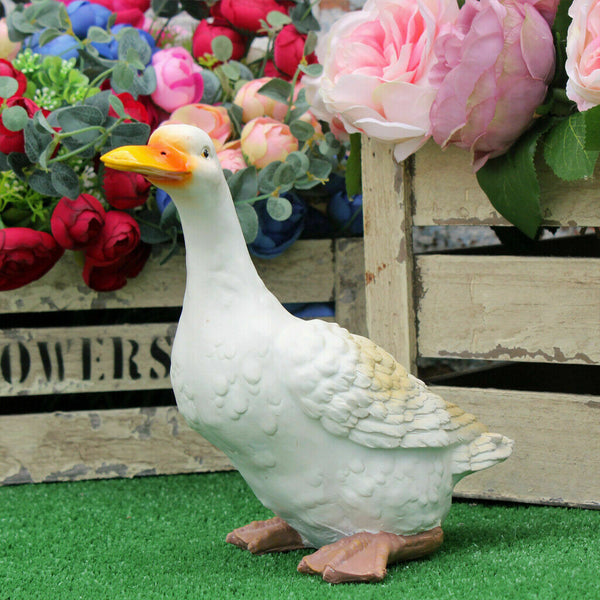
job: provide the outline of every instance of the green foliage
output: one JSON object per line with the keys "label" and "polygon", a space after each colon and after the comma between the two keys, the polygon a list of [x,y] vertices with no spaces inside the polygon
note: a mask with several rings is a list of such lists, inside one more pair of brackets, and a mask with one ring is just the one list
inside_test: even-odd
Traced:
{"label": "green foliage", "polygon": [[350,135],[350,153],[346,167],[346,190],[349,198],[361,193],[362,189],[361,153],[361,134],[355,133]]}

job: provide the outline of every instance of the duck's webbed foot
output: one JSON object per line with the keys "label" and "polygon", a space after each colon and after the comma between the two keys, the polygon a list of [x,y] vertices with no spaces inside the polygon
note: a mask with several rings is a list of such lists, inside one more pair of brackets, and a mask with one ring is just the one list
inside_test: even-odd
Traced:
{"label": "duck's webbed foot", "polygon": [[271,552],[281,552],[300,549],[305,547],[300,535],[289,525],[282,518],[275,517],[265,521],[255,521],[243,527],[236,529],[228,534],[226,538],[226,542],[248,550],[254,554],[261,554]]}
{"label": "duck's webbed foot", "polygon": [[380,581],[385,577],[388,564],[422,557],[434,551],[443,543],[443,533],[440,526],[431,530],[411,536],[404,536],[381,532],[376,534],[364,532],[358,533],[321,548],[316,552],[303,558],[298,567],[298,572],[321,575],[324,580],[330,583]]}

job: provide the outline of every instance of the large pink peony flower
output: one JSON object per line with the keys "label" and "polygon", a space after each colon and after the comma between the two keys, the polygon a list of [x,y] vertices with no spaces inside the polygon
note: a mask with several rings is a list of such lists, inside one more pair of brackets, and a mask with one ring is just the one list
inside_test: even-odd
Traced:
{"label": "large pink peony flower", "polygon": [[566,55],[566,69],[568,80],[566,88],[567,96],[576,103],[580,112],[600,104],[600,0],[574,0],[568,11],[572,21],[568,29]]}
{"label": "large pink peony flower", "polygon": [[440,88],[430,111],[434,140],[443,147],[453,144],[472,152],[474,170],[478,170],[489,159],[503,154],[531,124],[536,109],[543,101],[554,72],[555,60],[552,34],[547,22],[532,4],[519,0],[466,0],[453,29],[439,38],[435,48],[439,61],[431,72],[431,82]]}
{"label": "large pink peony flower", "polygon": [[363,10],[347,14],[337,21],[317,49],[317,55],[325,70],[320,80],[317,99],[310,92],[314,87],[314,82],[303,80],[309,87],[308,94],[318,117],[331,121],[337,118],[348,132],[363,132],[374,138],[395,143],[395,158],[400,161],[414,152],[428,139],[430,130],[429,110],[435,96],[435,90],[429,82],[428,76],[434,62],[433,43],[439,35],[456,17],[459,8],[454,0],[368,0]]}

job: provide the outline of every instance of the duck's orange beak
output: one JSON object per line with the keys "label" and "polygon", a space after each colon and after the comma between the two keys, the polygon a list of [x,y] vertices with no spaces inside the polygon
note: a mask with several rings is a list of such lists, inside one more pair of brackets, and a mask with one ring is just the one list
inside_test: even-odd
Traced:
{"label": "duck's orange beak", "polygon": [[107,167],[122,171],[130,171],[142,174],[152,182],[160,186],[161,182],[171,184],[187,180],[191,174],[190,157],[185,153],[168,144],[160,143],[152,143],[148,145],[132,146],[123,146],[115,149],[101,156],[101,159]]}

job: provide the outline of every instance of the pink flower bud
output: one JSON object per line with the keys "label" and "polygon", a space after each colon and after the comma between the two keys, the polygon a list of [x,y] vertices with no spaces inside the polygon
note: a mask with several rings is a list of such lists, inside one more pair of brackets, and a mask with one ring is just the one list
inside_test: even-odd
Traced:
{"label": "pink flower bud", "polygon": [[252,120],[245,125],[241,134],[241,148],[247,162],[260,169],[275,161],[284,161],[291,152],[298,150],[298,140],[292,135],[288,126],[268,117],[259,117]]}
{"label": "pink flower bud", "polygon": [[235,141],[227,143],[221,150],[217,152],[217,156],[223,169],[227,169],[234,173],[247,167],[241,148],[241,144],[240,140],[235,140]]}
{"label": "pink flower bud", "polygon": [[196,126],[208,133],[214,143],[216,149],[219,150],[231,136],[233,132],[233,127],[226,109],[222,106],[216,106],[199,103],[182,106],[173,112],[168,121],[170,123],[182,123]]}

